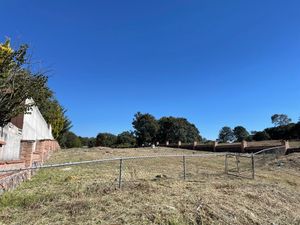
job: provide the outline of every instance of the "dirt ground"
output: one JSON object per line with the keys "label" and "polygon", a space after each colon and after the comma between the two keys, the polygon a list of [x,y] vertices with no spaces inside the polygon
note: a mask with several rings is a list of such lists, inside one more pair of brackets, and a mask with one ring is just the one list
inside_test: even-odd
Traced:
{"label": "dirt ground", "polygon": [[224,156],[202,158],[193,156],[200,153],[186,150],[160,148],[156,149],[120,149],[94,148],[92,149],[68,149],[55,153],[47,163],[56,163],[119,157],[172,154],[188,154],[192,157],[186,158],[186,180],[183,179],[183,159],[179,157],[165,157],[150,159],[124,161],[122,190],[118,188],[119,161],[100,164],[96,164],[40,170],[32,179],[21,184],[16,190],[8,192],[0,197],[0,224],[105,224],[109,225],[126,224],[161,224],[174,225],[185,224],[189,225],[196,224],[272,224],[276,225],[285,224],[300,224],[300,154],[293,153],[256,170],[255,180],[225,175],[224,170]]}

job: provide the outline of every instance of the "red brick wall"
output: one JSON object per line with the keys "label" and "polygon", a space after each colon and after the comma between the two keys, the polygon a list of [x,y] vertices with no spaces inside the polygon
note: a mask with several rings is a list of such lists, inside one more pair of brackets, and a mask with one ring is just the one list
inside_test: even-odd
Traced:
{"label": "red brick wall", "polygon": [[[11,170],[18,169],[35,166],[36,165],[42,165],[50,156],[54,151],[59,151],[60,147],[57,141],[53,140],[41,140],[36,142],[34,141],[21,141],[21,160],[5,161],[0,161],[0,170]],[[36,171],[27,171],[16,172],[12,172],[0,173],[0,194],[8,190],[13,189],[20,183],[27,179],[30,179],[32,174]]]}

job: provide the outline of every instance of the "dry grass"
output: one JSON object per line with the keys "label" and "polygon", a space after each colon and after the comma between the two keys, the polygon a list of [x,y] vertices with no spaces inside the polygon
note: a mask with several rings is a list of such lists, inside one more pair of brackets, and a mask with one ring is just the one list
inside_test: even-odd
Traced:
{"label": "dry grass", "polygon": [[300,141],[291,141],[290,143],[290,147],[293,148],[300,148]]}
{"label": "dry grass", "polygon": [[[14,191],[5,193],[0,199],[0,224],[105,224],[109,225],[126,224],[161,224],[174,225],[185,224],[189,225],[200,224],[300,224],[300,181],[299,177],[300,167],[300,154],[293,154],[258,170],[255,180],[232,177],[223,174],[224,166],[224,157],[196,158],[187,158],[187,181],[182,181],[182,158],[166,158],[124,162],[124,181],[122,190],[117,189],[118,162],[80,166],[70,168],[41,170],[37,174],[32,180],[25,182]],[[137,155],[162,154],[193,154],[193,151],[189,151],[174,149],[131,149],[127,150],[105,149],[73,149],[59,151],[51,159],[51,163]]]}

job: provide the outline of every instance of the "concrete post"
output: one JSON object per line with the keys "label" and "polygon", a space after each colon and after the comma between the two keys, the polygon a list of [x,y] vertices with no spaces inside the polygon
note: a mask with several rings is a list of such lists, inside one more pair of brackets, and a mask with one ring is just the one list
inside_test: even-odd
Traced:
{"label": "concrete post", "polygon": [[216,142],[215,140],[213,143],[213,151],[216,152],[216,148],[218,144],[217,140]]}
{"label": "concrete post", "polygon": [[178,149],[181,145],[181,141],[178,141]]}
{"label": "concrete post", "polygon": [[197,145],[197,141],[194,141],[193,146],[193,150],[195,150],[195,148]]}
{"label": "concrete post", "polygon": [[283,143],[285,150],[285,155],[287,151],[290,147],[289,141],[288,140],[284,140]]}
{"label": "concrete post", "polygon": [[244,153],[246,148],[248,147],[248,145],[247,141],[243,140],[241,143],[241,152]]}

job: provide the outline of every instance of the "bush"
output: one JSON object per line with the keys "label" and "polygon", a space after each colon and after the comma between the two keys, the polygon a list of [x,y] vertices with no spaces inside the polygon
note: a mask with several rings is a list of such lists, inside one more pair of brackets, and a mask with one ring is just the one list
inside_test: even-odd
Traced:
{"label": "bush", "polygon": [[117,136],[117,144],[116,142],[117,147],[124,148],[135,147],[136,145],[136,139],[133,133],[128,131],[126,131],[122,133]]}
{"label": "bush", "polygon": [[109,133],[99,133],[96,138],[96,146],[111,147],[115,147],[116,145],[117,140],[117,136],[113,134]]}

